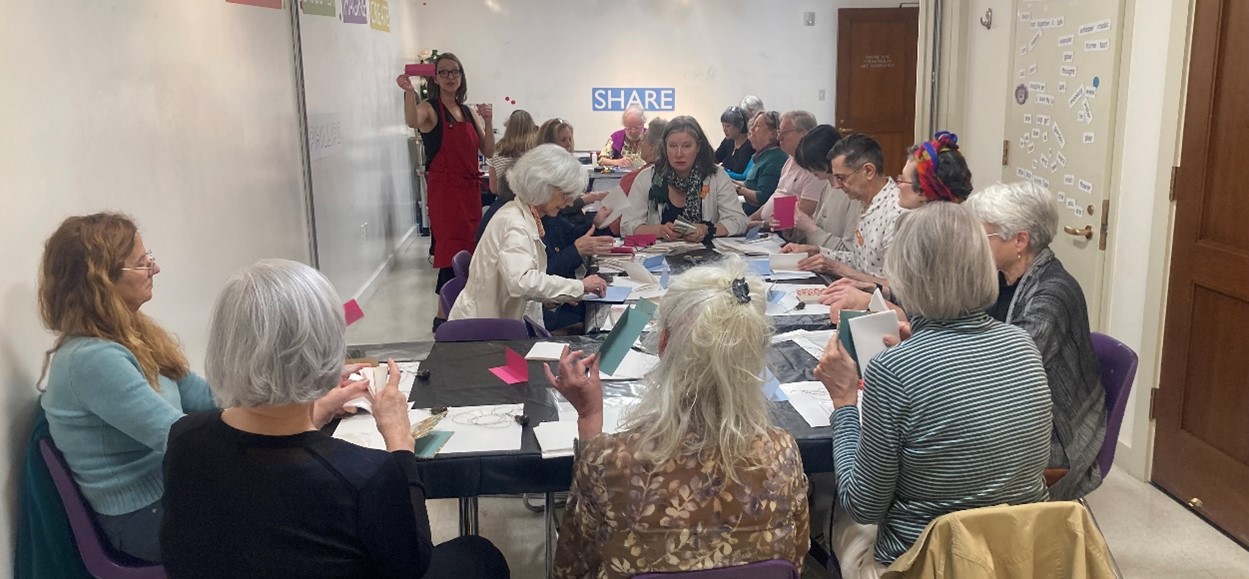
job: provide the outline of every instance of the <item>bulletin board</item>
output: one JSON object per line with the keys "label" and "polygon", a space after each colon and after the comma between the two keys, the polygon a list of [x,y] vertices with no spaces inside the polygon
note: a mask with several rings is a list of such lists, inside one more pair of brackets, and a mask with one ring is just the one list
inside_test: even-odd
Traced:
{"label": "bulletin board", "polygon": [[1059,207],[1060,225],[1051,247],[1083,287],[1093,320],[1097,319],[1105,241],[1105,201],[1110,198],[1121,49],[1123,0],[1018,0],[1012,20],[1014,28],[1004,150],[1004,182],[1027,180],[1049,189]]}

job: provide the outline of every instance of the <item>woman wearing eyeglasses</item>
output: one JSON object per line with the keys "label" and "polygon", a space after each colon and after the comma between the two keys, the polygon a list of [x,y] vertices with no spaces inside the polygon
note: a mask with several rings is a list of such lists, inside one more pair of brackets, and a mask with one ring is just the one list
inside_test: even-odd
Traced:
{"label": "woman wearing eyeglasses", "polygon": [[[101,213],[67,218],[46,243],[40,270],[38,295],[42,320],[58,337],[45,357],[46,389],[40,399],[52,439],[63,454],[82,493],[97,515],[96,520],[115,549],[146,561],[160,561],[158,533],[163,511],[161,501],[164,491],[162,465],[171,425],[186,413],[213,410],[217,407],[204,380],[192,372],[175,338],[139,310],[153,296],[154,277],[161,271],[131,219],[119,213]],[[313,419],[319,426],[328,422],[337,408],[368,391],[364,381],[334,390],[316,403]]]}
{"label": "woman wearing eyeglasses", "polygon": [[723,112],[720,119],[725,138],[716,150],[715,155],[716,162],[720,164],[732,178],[743,180],[751,159],[755,151],[748,138],[748,119],[744,110],[736,106],[731,106]]}
{"label": "woman wearing eyeglasses", "polygon": [[748,215],[752,215],[762,207],[775,191],[779,183],[782,170],[789,158],[788,154],[780,148],[780,132],[781,114],[775,111],[759,112],[753,119],[750,128],[749,139],[756,152],[752,158],[753,162],[745,181],[735,186],[735,191],[745,199],[743,210]]}
{"label": "woman wearing eyeglasses", "polygon": [[494,144],[491,104],[478,104],[475,111],[466,106],[467,80],[461,61],[453,53],[441,53],[435,61],[436,75],[433,80],[439,90],[432,92],[430,101],[417,104],[415,92],[407,76],[399,76],[398,83],[405,91],[405,115],[408,125],[420,131],[425,148],[429,204],[428,210],[434,245],[434,266],[440,270],[435,293],[453,276],[452,259],[460,250],[474,251],[474,236],[481,218],[481,197],[480,174],[477,158],[479,152],[488,159],[494,156]]}

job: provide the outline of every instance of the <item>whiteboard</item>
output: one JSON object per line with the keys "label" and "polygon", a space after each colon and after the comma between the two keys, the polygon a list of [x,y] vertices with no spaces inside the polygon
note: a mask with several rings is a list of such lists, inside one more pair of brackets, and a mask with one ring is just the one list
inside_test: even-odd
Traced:
{"label": "whiteboard", "polygon": [[[1059,208],[1060,226],[1051,247],[1069,272],[1081,283],[1093,322],[1097,323],[1105,252],[1099,247],[1103,241],[1103,200],[1109,199],[1120,57],[1123,0],[1020,0],[1012,17],[1014,30],[1005,131],[1008,160],[1004,168],[1003,181],[1031,181],[1052,191]],[[1063,232],[1067,226],[1076,230],[1092,227],[1092,240]]]}

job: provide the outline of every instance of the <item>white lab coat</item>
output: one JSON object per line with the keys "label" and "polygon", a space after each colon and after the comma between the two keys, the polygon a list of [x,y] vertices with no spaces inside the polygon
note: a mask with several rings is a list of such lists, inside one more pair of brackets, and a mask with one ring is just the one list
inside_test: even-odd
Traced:
{"label": "white lab coat", "polygon": [[584,295],[582,281],[546,274],[547,260],[544,244],[539,235],[537,223],[529,208],[518,198],[498,210],[487,225],[472,257],[467,283],[448,315],[448,320],[480,318],[507,318],[521,320],[526,314],[540,323],[543,319],[542,304],[576,301]]}
{"label": "white lab coat", "polygon": [[[705,221],[722,225],[726,228],[728,235],[740,235],[746,231],[748,222],[732,181],[722,168],[717,167],[716,171],[707,179],[708,193],[702,200],[702,214]],[[650,167],[642,170],[634,181],[629,193],[630,204],[624,211],[621,223],[621,233],[630,236],[639,225],[660,225],[661,211],[650,203],[649,193],[655,168]]]}

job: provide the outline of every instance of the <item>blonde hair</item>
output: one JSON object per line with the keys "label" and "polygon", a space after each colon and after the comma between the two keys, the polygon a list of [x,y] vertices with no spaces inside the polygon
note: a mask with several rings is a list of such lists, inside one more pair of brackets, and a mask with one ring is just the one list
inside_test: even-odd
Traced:
{"label": "blonde hair", "polygon": [[109,340],[125,346],[137,360],[146,379],[153,389],[159,390],[158,376],[162,374],[177,380],[186,376],[189,370],[188,362],[176,340],[146,315],[130,309],[114,287],[122,273],[125,260],[134,248],[137,227],[129,217],[118,213],[99,213],[67,218],[46,242],[39,273],[38,295],[41,318],[46,327],[58,335],[54,346],[46,351],[38,383],[45,377],[51,357],[69,338],[88,337]]}
{"label": "blonde hair", "polygon": [[558,144],[560,133],[565,127],[574,132],[574,144],[575,142],[575,130],[569,122],[561,118],[553,118],[544,122],[539,129],[539,140],[540,144]]}
{"label": "blonde hair", "polygon": [[[681,457],[694,455],[724,464],[729,481],[742,482],[742,472],[769,465],[751,451],[771,425],[769,409],[762,390],[762,376],[772,328],[765,314],[766,288],[759,278],[746,275],[744,261],[733,256],[716,265],[693,268],[674,279],[658,310],[658,333],[666,333],[666,346],[655,369],[647,377],[648,389],[635,408],[626,415],[625,429],[639,434],[644,443],[636,452],[638,457],[659,466]],[[734,280],[744,279],[749,291],[749,301],[743,304],[733,292]]]}
{"label": "blonde hair", "polygon": [[506,122],[504,136],[495,144],[495,154],[502,157],[517,158],[538,144],[538,127],[529,113],[519,108],[511,114]]}
{"label": "blonde hair", "polygon": [[890,281],[892,289],[908,312],[933,320],[949,320],[982,311],[996,302],[998,294],[996,270],[984,229],[969,208],[956,203],[928,203],[903,217],[885,258],[885,275]]}

